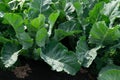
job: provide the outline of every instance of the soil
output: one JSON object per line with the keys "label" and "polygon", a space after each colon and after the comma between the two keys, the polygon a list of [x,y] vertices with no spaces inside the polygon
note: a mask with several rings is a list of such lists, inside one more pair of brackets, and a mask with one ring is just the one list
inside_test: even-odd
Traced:
{"label": "soil", "polygon": [[69,75],[63,72],[60,72],[52,71],[50,66],[43,61],[33,61],[35,60],[21,58],[22,62],[22,64],[23,66],[16,67],[13,71],[4,71],[0,70],[0,80],[97,80],[94,78],[96,77],[92,75],[89,71],[90,70],[84,69],[83,68],[74,76]]}

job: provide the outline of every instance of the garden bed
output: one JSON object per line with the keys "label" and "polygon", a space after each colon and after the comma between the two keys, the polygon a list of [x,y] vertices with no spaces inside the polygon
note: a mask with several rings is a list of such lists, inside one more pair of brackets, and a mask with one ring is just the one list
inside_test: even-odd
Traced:
{"label": "garden bed", "polygon": [[16,75],[14,73],[14,72],[6,70],[8,71],[3,70],[5,71],[1,70],[0,73],[0,80],[96,80],[92,74],[91,76],[91,73],[86,69],[82,69],[74,76],[69,75],[63,72],[59,73],[55,71],[52,71],[50,66],[44,62],[42,61],[36,61],[29,59],[27,59],[27,60],[22,57],[21,59],[22,61],[22,65],[23,65],[22,67],[26,65],[26,64],[29,65],[30,70],[31,69],[28,73],[28,74],[29,75],[24,78],[20,78],[16,77]]}
{"label": "garden bed", "polygon": [[97,80],[112,80],[120,80],[120,22],[120,0],[0,0],[0,70],[0,80]]}

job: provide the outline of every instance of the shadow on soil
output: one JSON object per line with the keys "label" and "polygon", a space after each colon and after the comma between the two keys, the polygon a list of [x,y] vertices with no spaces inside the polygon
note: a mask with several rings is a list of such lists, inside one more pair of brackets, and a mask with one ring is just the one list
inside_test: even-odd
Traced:
{"label": "shadow on soil", "polygon": [[27,77],[20,79],[22,78],[17,78],[15,74],[13,72],[9,71],[4,71],[0,70],[0,80],[97,80],[88,72],[90,71],[83,70],[85,69],[79,71],[75,76],[72,76],[67,74],[63,72],[57,73],[59,72],[53,71],[52,72],[51,67],[44,62],[42,61],[33,61],[35,60],[21,58],[22,62],[23,65],[28,64],[31,69],[31,71],[28,75]]}

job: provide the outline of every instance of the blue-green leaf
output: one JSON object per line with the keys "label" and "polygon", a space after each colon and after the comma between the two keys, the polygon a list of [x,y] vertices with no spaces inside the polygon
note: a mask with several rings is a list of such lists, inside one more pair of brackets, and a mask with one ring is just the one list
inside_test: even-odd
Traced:
{"label": "blue-green leaf", "polygon": [[27,49],[31,47],[32,47],[33,43],[33,39],[25,32],[21,33],[16,35],[21,45],[23,46],[22,49]]}
{"label": "blue-green leaf", "polygon": [[119,80],[120,78],[120,67],[112,64],[111,64],[109,65],[108,65],[101,70],[98,77],[98,80]]}
{"label": "blue-green leaf", "polygon": [[112,0],[114,1],[110,1],[110,2],[105,4],[103,9],[102,9],[101,13],[104,14],[104,15],[109,17],[111,24],[110,22],[110,27],[112,27],[112,25],[115,19],[118,17],[120,18],[120,9],[119,11],[120,4],[120,0]]}
{"label": "blue-green leaf", "polygon": [[1,55],[0,59],[1,59],[6,68],[10,67],[17,61],[20,50],[21,51],[18,46],[18,45],[11,43],[6,43],[3,47],[1,53]]}
{"label": "blue-green leaf", "polygon": [[119,39],[120,38],[119,34],[120,36],[120,31],[118,29],[120,26],[116,26],[112,28],[108,28],[105,23],[104,21],[99,21],[101,22],[97,22],[93,25],[91,30],[90,33],[89,39],[90,43],[102,45],[100,44],[111,44],[111,42],[115,42],[114,41]]}
{"label": "blue-green leaf", "polygon": [[89,51],[88,45],[87,45],[85,37],[80,37],[79,41],[77,43],[76,49],[76,53],[78,60],[79,64],[85,67],[89,67],[92,63],[94,59],[95,59],[97,55],[97,51],[100,47],[99,46],[91,49]]}
{"label": "blue-green leaf", "polygon": [[80,37],[79,41],[77,43],[76,50],[76,54],[78,58],[79,64],[82,65],[84,60],[84,57],[86,53],[89,49],[87,44],[86,41],[85,37]]}
{"label": "blue-green leaf", "polygon": [[38,15],[42,13],[43,14],[47,17],[51,14],[53,10],[51,9],[50,4],[53,2],[50,0],[32,0],[32,2],[30,4],[30,8],[28,12],[29,18],[33,18],[38,16]]}
{"label": "blue-green leaf", "polygon": [[71,36],[75,34],[77,34],[81,32],[81,31],[80,27],[81,29],[80,25],[75,21],[74,20],[70,21],[67,21],[63,23],[62,23],[57,27],[59,28],[55,30],[55,32],[54,39],[59,41],[60,40],[61,40],[67,36]]}
{"label": "blue-green leaf", "polygon": [[43,51],[42,55],[41,53],[41,58],[51,66],[52,66],[52,69],[58,71],[58,72],[63,71],[67,72],[69,74],[74,75],[78,72],[76,71],[79,71],[80,67],[79,62],[78,64],[77,59],[74,53],[75,52],[68,51],[66,47],[59,43],[53,41],[49,43]]}
{"label": "blue-green leaf", "polygon": [[88,50],[84,56],[83,66],[85,67],[89,67],[92,63],[93,61],[97,56],[97,50],[101,48],[101,46],[97,46],[99,47],[96,47],[90,50]]}
{"label": "blue-green leaf", "polygon": [[54,39],[58,41],[59,41],[65,38],[65,37],[74,35],[74,33],[80,33],[76,31],[77,32],[72,31],[68,32],[65,31],[60,29],[56,29],[55,32]]}

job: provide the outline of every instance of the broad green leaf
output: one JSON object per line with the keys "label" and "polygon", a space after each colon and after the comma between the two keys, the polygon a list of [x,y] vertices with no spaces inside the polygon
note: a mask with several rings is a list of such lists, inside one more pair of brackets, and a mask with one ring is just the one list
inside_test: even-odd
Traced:
{"label": "broad green leaf", "polygon": [[20,50],[21,51],[18,46],[18,45],[11,43],[6,43],[3,47],[1,53],[1,55],[0,59],[1,59],[6,68],[10,67],[17,61]]}
{"label": "broad green leaf", "polygon": [[89,50],[88,45],[87,45],[85,37],[80,37],[79,41],[77,43],[76,49],[76,53],[78,60],[79,64],[85,67],[89,67],[92,63],[94,59],[95,59],[97,55],[97,50],[101,47],[97,47]]}
{"label": "broad green leaf", "polygon": [[31,39],[29,35],[24,31],[23,22],[23,20],[21,16],[13,13],[6,13],[4,17],[6,21],[7,20],[8,21],[11,26],[12,24],[12,26],[14,29],[16,33],[16,35],[20,43],[23,47],[23,49],[27,49],[31,47],[32,47],[33,43],[33,39]]}
{"label": "broad green leaf", "polygon": [[83,13],[81,17],[84,18],[88,17],[88,14],[89,12],[98,1],[99,0],[79,0],[78,3],[79,1],[82,5],[83,9]]}
{"label": "broad green leaf", "polygon": [[58,10],[57,12],[55,12],[51,13],[48,19],[48,23],[50,24],[48,32],[48,35],[51,36],[53,27],[60,13]]}
{"label": "broad green leaf", "polygon": [[74,33],[80,33],[76,31],[77,32],[73,31],[67,32],[63,30],[59,29],[56,29],[55,32],[54,39],[58,41],[59,41],[65,38],[65,37],[74,35]]}
{"label": "broad green leaf", "polygon": [[78,60],[81,66],[83,64],[84,58],[84,57],[86,53],[89,49],[87,44],[86,41],[85,37],[80,37],[79,41],[77,43],[76,50],[76,54],[78,58]]}
{"label": "broad green leaf", "polygon": [[61,23],[58,27],[58,29],[65,30],[63,31],[70,32],[72,31],[81,32],[81,26],[80,25],[77,21],[73,20],[69,20],[71,21],[67,21],[63,23]]}
{"label": "broad green leaf", "polygon": [[77,16],[80,17],[81,15],[82,13],[83,15],[83,8],[82,3],[81,3],[78,1],[73,4],[77,13]]}
{"label": "broad green leaf", "polygon": [[120,67],[112,64],[113,65],[108,65],[101,70],[98,77],[98,80],[119,80],[120,78]]}
{"label": "broad green leaf", "polygon": [[23,46],[22,49],[27,49],[31,47],[32,47],[33,43],[33,39],[25,32],[21,33],[16,35],[21,45]]}
{"label": "broad green leaf", "polygon": [[[32,0],[31,4],[31,8],[35,9],[33,10],[38,12],[41,13],[41,9],[43,4],[43,0]],[[46,1],[47,0],[45,0],[45,1]]]}
{"label": "broad green leaf", "polygon": [[52,13],[53,9],[52,11],[50,4],[51,6],[52,1],[50,0],[32,0],[32,2],[30,4],[30,8],[28,12],[30,12],[28,14],[30,18],[32,18],[36,17],[40,14],[42,13],[43,14],[47,17],[51,14],[49,13]]}
{"label": "broad green leaf", "polygon": [[105,4],[103,10],[102,9],[101,13],[109,17],[110,21],[111,21],[110,26],[111,28],[114,21],[117,17],[120,17],[120,9],[119,11],[120,4],[120,0],[114,0],[112,1],[108,2],[110,3]]}
{"label": "broad green leaf", "polygon": [[81,32],[81,28],[79,24],[78,25],[77,21],[71,20],[73,21],[67,21],[63,23],[62,23],[57,27],[59,28],[55,30],[55,32],[54,39],[59,41],[60,40],[61,40],[66,37],[69,36],[73,36],[71,35],[77,34]]}
{"label": "broad green leaf", "polygon": [[97,56],[97,50],[101,48],[100,47],[99,45],[98,47],[96,47],[92,49],[87,51],[84,56],[83,66],[88,68],[92,63],[93,61]]}
{"label": "broad green leaf", "polygon": [[44,11],[42,10],[43,6],[45,11],[46,9],[46,8],[50,7],[47,5],[49,4],[53,1],[49,0],[32,0],[31,7],[40,13]]}
{"label": "broad green leaf", "polygon": [[95,23],[95,22],[99,21],[102,15],[101,16],[100,12],[104,5],[104,2],[99,2],[101,3],[96,4],[92,10],[90,10],[89,15],[89,19],[91,23]]}
{"label": "broad green leaf", "polygon": [[48,37],[47,30],[45,28],[41,28],[40,31],[39,29],[36,35],[36,44],[40,47],[44,47],[45,44],[47,39],[48,39]]}
{"label": "broad green leaf", "polygon": [[92,27],[91,32],[90,30],[89,42],[95,44],[100,44],[98,45],[105,44],[103,45],[110,44],[116,40],[118,40],[120,38],[119,34],[120,36],[120,33],[118,29],[120,26],[116,26],[112,28],[108,28],[105,23],[104,21],[99,21],[101,22],[96,22]]}
{"label": "broad green leaf", "polygon": [[6,20],[7,20],[9,24],[13,27],[16,33],[19,33],[24,32],[24,27],[22,26],[23,22],[23,20],[21,16],[17,14],[13,13],[5,13],[4,17],[5,19]]}
{"label": "broad green leaf", "polygon": [[68,51],[66,47],[59,43],[53,41],[49,43],[43,51],[42,55],[41,53],[41,58],[51,66],[52,66],[52,69],[58,71],[58,72],[63,71],[67,72],[69,74],[74,75],[78,72],[76,71],[79,71],[80,67],[79,62],[78,64],[77,59],[74,53],[70,51]]}
{"label": "broad green leaf", "polygon": [[42,27],[44,27],[45,23],[45,16],[41,14],[39,16],[31,21],[32,26],[36,28],[37,30],[41,28]]}
{"label": "broad green leaf", "polygon": [[112,1],[109,3],[105,4],[103,10],[103,14],[107,16],[111,16],[114,12],[117,12],[115,11],[119,9],[118,8],[119,0],[115,0],[117,1]]}

